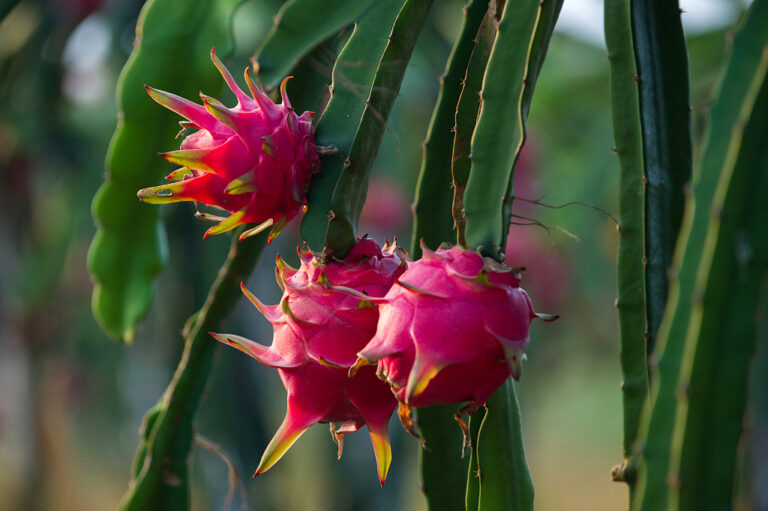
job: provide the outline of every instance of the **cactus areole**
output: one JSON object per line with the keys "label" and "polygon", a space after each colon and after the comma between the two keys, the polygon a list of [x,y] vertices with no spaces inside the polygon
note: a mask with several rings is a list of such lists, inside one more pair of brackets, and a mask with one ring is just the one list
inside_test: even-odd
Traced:
{"label": "cactus areole", "polygon": [[406,267],[395,245],[385,245],[383,250],[372,239],[361,239],[343,260],[321,265],[308,253],[300,252],[302,263],[298,270],[288,267],[278,256],[276,273],[278,282],[285,292],[278,306],[266,306],[243,287],[244,293],[272,324],[274,332],[272,345],[267,347],[235,335],[212,334],[217,340],[242,350],[263,364],[277,369],[287,392],[287,411],[284,421],[267,447],[255,475],[262,473],[276,463],[299,436],[314,423],[331,423],[331,432],[338,444],[341,457],[343,435],[367,425],[375,453],[380,483],[384,483],[391,458],[391,450],[388,438],[388,423],[397,403],[388,386],[377,378],[373,367],[364,368],[350,378],[349,371],[357,359],[357,354],[374,335],[379,315],[377,306],[364,297],[383,296]]}
{"label": "cactus areole", "polygon": [[185,201],[196,201],[230,213],[227,217],[199,212],[200,217],[218,222],[206,232],[205,236],[225,232],[243,224],[254,223],[259,225],[245,232],[243,236],[253,235],[271,226],[270,242],[303,207],[312,175],[318,171],[320,163],[315,145],[311,111],[297,116],[285,93],[286,79],[281,86],[282,104],[275,104],[250,78],[249,69],[245,68],[245,78],[252,97],[241,90],[228,70],[212,51],[211,58],[237,99],[237,106],[229,109],[216,99],[201,94],[202,106],[170,93],[147,87],[148,94],[157,102],[188,120],[180,122],[183,134],[188,129],[196,130],[182,141],[180,150],[162,154],[170,162],[182,166],[167,177],[172,183],[140,190],[137,195],[142,201],[157,204]]}
{"label": "cactus areole", "polygon": [[555,317],[535,313],[527,293],[519,287],[520,276],[519,272],[468,249],[457,247],[439,249],[433,252],[422,244],[423,258],[408,265],[407,270],[389,291],[380,305],[380,316],[376,335],[359,353],[355,368],[362,368],[369,364],[377,364],[377,375],[389,383],[399,402],[405,407],[468,402],[466,409],[471,413],[486,402],[490,396],[510,375],[519,380],[525,349],[529,342],[529,324],[536,317],[552,321]]}

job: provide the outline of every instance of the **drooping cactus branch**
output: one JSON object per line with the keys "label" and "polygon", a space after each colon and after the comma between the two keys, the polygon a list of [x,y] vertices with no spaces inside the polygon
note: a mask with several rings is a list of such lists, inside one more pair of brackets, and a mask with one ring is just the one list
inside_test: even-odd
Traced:
{"label": "drooping cactus branch", "polygon": [[685,199],[684,188],[691,177],[693,161],[687,49],[678,2],[674,0],[640,0],[631,2],[632,26],[636,65],[638,74],[640,119],[642,125],[643,159],[645,170],[645,198],[646,312],[648,328],[647,354],[652,353],[668,295],[668,271],[671,266],[675,244],[682,220]]}
{"label": "drooping cactus branch", "polygon": [[635,60],[629,0],[610,0],[605,2],[605,33],[611,72],[611,94],[615,148],[621,168],[620,183],[620,211],[618,273],[617,277],[618,291],[617,302],[621,340],[620,357],[623,376],[622,388],[623,398],[623,462],[614,468],[613,479],[634,481],[634,467],[630,462],[633,446],[637,437],[641,414],[648,391],[648,376],[646,350],[647,329],[645,311],[644,232],[644,171],[641,123],[639,109],[637,70]]}
{"label": "drooping cactus branch", "polygon": [[[454,130],[457,107],[465,82],[468,64],[477,47],[478,29],[488,8],[488,0],[473,0],[464,5],[464,20],[446,65],[445,73],[440,77],[440,89],[435,107],[423,146],[421,167],[417,184],[414,202],[414,221],[411,248],[411,254],[414,259],[420,258],[420,239],[428,247],[434,250],[443,242],[455,241],[454,224],[452,213],[453,192],[451,187],[452,149],[454,141]],[[474,97],[475,106],[479,98]]]}
{"label": "drooping cactus branch", "polygon": [[274,25],[257,49],[252,59],[254,69],[263,85],[270,89],[276,87],[291,71],[298,63],[301,58],[307,54],[316,46],[362,15],[371,4],[371,0],[290,0],[284,4],[274,19]]}
{"label": "drooping cactus branch", "polygon": [[203,307],[190,318],[184,332],[185,349],[172,381],[158,404],[147,412],[142,428],[142,438],[134,461],[133,480],[120,505],[121,511],[145,511],[149,509],[161,509],[171,511],[184,511],[189,508],[188,479],[188,459],[194,436],[193,421],[212,366],[214,355],[219,346],[210,336],[209,332],[218,330],[224,318],[228,315],[241,295],[240,283],[246,279],[253,269],[266,243],[266,233],[238,242],[240,231],[236,231],[227,258],[210,290]]}
{"label": "drooping cactus branch", "polygon": [[464,197],[464,207],[467,219],[466,236],[468,245],[482,248],[484,254],[498,259],[503,252],[511,214],[512,186],[515,164],[525,140],[525,123],[536,80],[562,4],[562,0],[526,1],[520,2],[507,2],[497,26],[497,33],[483,81],[480,112],[472,139],[471,154],[472,166]]}
{"label": "drooping cactus branch", "polygon": [[318,123],[316,133],[316,143],[321,146],[333,146],[338,148],[338,153],[321,156],[322,172],[314,178],[308,196],[308,210],[301,224],[301,235],[314,253],[321,253],[325,247],[329,214],[332,210],[333,193],[344,169],[344,163],[349,153],[363,114],[370,89],[375,77],[378,63],[387,45],[387,38],[402,6],[400,1],[377,2],[361,17],[339,55],[332,71],[331,97]]}
{"label": "drooping cactus branch", "polygon": [[[660,329],[657,347],[658,373],[654,380],[649,409],[644,417],[643,454],[633,509],[654,510],[667,507],[671,501],[670,474],[679,474],[681,506],[686,492],[695,489],[723,503],[733,484],[723,484],[723,472],[732,471],[733,432],[740,430],[739,407],[743,407],[744,379],[747,372],[742,356],[751,343],[748,320],[734,311],[733,323],[729,323],[731,313],[717,307],[718,300],[725,296],[740,303],[754,289],[745,282],[732,291],[723,291],[721,278],[741,282],[764,248],[750,231],[751,213],[724,209],[732,193],[738,193],[740,179],[751,179],[747,187],[760,190],[759,182],[753,177],[740,177],[742,173],[759,172],[759,166],[747,163],[755,138],[765,140],[765,133],[758,123],[760,112],[752,113],[764,75],[768,29],[763,22],[768,13],[768,2],[761,0],[754,3],[741,31],[734,40],[732,54],[723,78],[720,95],[713,106],[705,146],[695,177],[694,193],[687,204],[680,241],[675,254],[669,301]],[[718,435],[716,451],[696,464],[697,477],[691,477],[692,466],[683,463],[683,459],[697,459],[691,454],[702,449],[701,440],[722,428],[724,423],[731,433]],[[699,425],[700,431],[689,431],[695,422],[687,417],[708,409],[699,402],[703,399],[720,408]],[[738,244],[734,247],[748,247],[752,259],[728,262],[728,253],[722,242]],[[743,223],[740,235],[734,236],[734,217],[739,217]],[[689,385],[690,396],[677,396],[681,384]],[[728,396],[718,397],[716,385],[727,385],[722,390]],[[723,344],[722,327],[728,334],[728,347]],[[761,204],[760,198],[752,198],[753,208]],[[706,294],[703,301],[695,299],[703,290]],[[742,202],[750,202],[742,188]],[[712,476],[718,472],[721,478],[717,484]],[[731,350],[735,353],[733,359],[724,355]],[[709,381],[702,386],[702,377]],[[708,338],[715,334],[716,342]]]}
{"label": "drooping cactus branch", "polygon": [[688,390],[679,394],[671,468],[680,484],[673,487],[672,499],[680,510],[691,511],[713,507],[724,509],[731,507],[738,445],[744,428],[744,417],[751,362],[754,352],[761,298],[768,289],[768,235],[764,222],[768,215],[768,160],[765,153],[765,142],[768,138],[768,37],[764,37],[763,56],[747,97],[758,96],[748,122],[744,126],[742,134],[734,137],[731,143],[740,144],[737,155],[733,144],[729,149],[730,155],[722,171],[702,257],[701,269],[709,268],[706,277],[699,273],[694,294],[704,299],[694,301],[681,371],[679,386]]}
{"label": "drooping cactus branch", "polygon": [[526,460],[522,435],[522,422],[513,381],[509,378],[503,386],[492,395],[487,404],[485,413],[478,428],[476,451],[473,455],[477,463],[477,472],[470,472],[469,477],[478,478],[478,511],[490,511],[504,509],[533,510],[534,488]]}
{"label": "drooping cactus branch", "polygon": [[466,216],[464,208],[464,195],[471,167],[471,139],[477,122],[483,78],[496,33],[495,26],[501,13],[499,0],[489,3],[489,8],[476,34],[474,47],[465,73],[461,93],[454,117],[453,138],[451,165],[453,192],[451,211],[456,228],[457,243],[466,244]]}
{"label": "drooping cactus branch", "polygon": [[[687,49],[677,2],[643,0],[630,3],[629,27],[624,11],[608,20],[606,30],[612,33],[620,29],[625,36],[627,31],[633,36],[633,42],[611,38],[612,87],[615,93],[622,96],[620,110],[614,110],[615,129],[621,129],[621,133],[616,134],[617,150],[622,168],[622,212],[619,281],[619,303],[621,323],[628,328],[622,330],[622,367],[625,373],[626,400],[624,460],[614,471],[613,477],[634,487],[636,466],[631,448],[637,437],[637,404],[642,401],[643,368],[639,367],[641,346],[640,304],[630,305],[640,298],[635,286],[641,267],[638,261],[641,252],[634,252],[642,246],[645,256],[642,262],[644,266],[645,355],[650,358],[666,303],[668,290],[668,272],[681,222],[684,200],[684,187],[690,178],[692,162],[692,146],[689,95]],[[643,202],[636,204],[638,191],[637,170],[641,165],[643,173]],[[641,131],[625,129],[636,115],[636,107]],[[632,226],[640,215],[644,223],[639,233]],[[623,59],[629,50],[634,53],[634,62]],[[642,159],[637,153],[638,136],[641,145]],[[634,83],[628,81],[633,71]],[[619,9],[617,3],[609,9]]]}
{"label": "drooping cactus branch", "polygon": [[355,245],[357,223],[366,197],[370,170],[382,140],[389,114],[396,98],[418,37],[425,23],[433,0],[407,0],[400,11],[379,64],[356,135],[344,164],[344,171],[334,192],[331,212],[329,218],[326,237],[326,246],[328,253],[342,256]]}

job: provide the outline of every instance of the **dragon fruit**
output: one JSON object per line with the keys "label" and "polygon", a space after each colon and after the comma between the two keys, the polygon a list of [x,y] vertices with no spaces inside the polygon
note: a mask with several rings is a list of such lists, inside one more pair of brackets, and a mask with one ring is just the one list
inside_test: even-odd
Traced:
{"label": "dragon fruit", "polygon": [[339,458],[342,450],[343,436],[367,424],[374,450],[380,482],[384,483],[391,458],[391,450],[388,438],[388,421],[396,406],[396,401],[388,386],[377,378],[373,367],[363,368],[352,377],[348,376],[349,368],[356,362],[357,354],[374,335],[379,315],[377,306],[364,298],[383,296],[406,267],[395,245],[385,246],[383,251],[373,239],[361,239],[343,260],[321,265],[308,253],[299,252],[302,262],[298,270],[289,267],[277,256],[277,282],[285,292],[278,306],[266,306],[243,287],[245,295],[274,326],[273,344],[267,347],[235,335],[211,334],[218,340],[241,350],[265,365],[276,368],[287,391],[287,411],[284,421],[267,447],[255,474],[263,473],[276,463],[301,434],[314,423],[331,423],[331,432],[339,447]]}
{"label": "dragon fruit", "polygon": [[[464,411],[475,412],[510,375],[519,380],[525,349],[529,342],[529,325],[533,318],[539,317],[551,321],[554,317],[535,313],[527,293],[519,287],[520,273],[489,258],[483,258],[476,252],[456,246],[432,251],[422,244],[423,257],[411,264],[381,301],[379,322],[376,334],[358,354],[359,358],[351,372],[376,363],[378,376],[389,383],[401,406],[401,420],[409,418],[410,407],[469,402]],[[412,430],[412,426],[403,421],[406,428]]]}
{"label": "dragon fruit", "polygon": [[241,90],[228,70],[212,50],[211,58],[237,99],[235,108],[227,108],[217,100],[201,93],[202,106],[175,95],[146,86],[149,95],[157,102],[188,120],[180,122],[183,134],[187,128],[197,130],[182,141],[180,150],[162,154],[169,162],[183,166],[166,177],[175,182],[140,190],[137,196],[143,201],[156,204],[184,201],[196,201],[230,213],[228,218],[199,212],[198,217],[219,222],[206,232],[205,236],[225,232],[242,224],[255,223],[259,225],[244,233],[243,238],[273,226],[270,241],[303,207],[312,175],[319,170],[319,160],[314,142],[313,113],[308,111],[298,117],[285,94],[286,80],[281,85],[282,104],[275,104],[253,82],[246,67],[245,78],[253,98]]}

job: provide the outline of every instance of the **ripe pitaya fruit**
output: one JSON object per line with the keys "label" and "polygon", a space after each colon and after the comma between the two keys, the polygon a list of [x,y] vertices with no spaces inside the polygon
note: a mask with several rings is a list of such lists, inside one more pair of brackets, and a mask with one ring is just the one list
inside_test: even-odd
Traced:
{"label": "ripe pitaya fruit", "polygon": [[[384,483],[391,458],[391,450],[388,438],[388,421],[397,403],[387,385],[376,377],[373,367],[363,368],[352,377],[347,374],[357,358],[357,354],[374,335],[379,315],[377,306],[364,298],[383,296],[406,267],[396,246],[385,246],[383,251],[373,239],[361,239],[343,260],[322,265],[317,263],[309,253],[300,253],[302,264],[298,270],[289,267],[277,256],[277,283],[285,290],[279,305],[266,306],[243,287],[244,293],[272,324],[274,333],[272,346],[268,347],[234,335],[211,334],[218,340],[244,351],[263,364],[277,368],[287,392],[287,411],[284,421],[267,447],[255,475],[263,473],[276,463],[299,436],[313,423],[331,423],[331,432],[342,452],[342,436],[367,424],[374,449],[380,482]],[[360,297],[349,295],[350,288]]]}
{"label": "ripe pitaya fruit", "polygon": [[225,232],[247,222],[260,224],[243,235],[252,235],[274,225],[269,241],[303,208],[312,174],[319,170],[319,160],[315,145],[311,111],[297,116],[285,93],[286,79],[281,86],[282,104],[274,104],[250,79],[249,68],[245,68],[245,78],[253,99],[241,90],[228,70],[211,50],[211,58],[239,102],[231,110],[215,99],[201,94],[203,104],[199,105],[175,95],[146,86],[148,93],[154,100],[189,120],[180,122],[183,128],[181,134],[188,128],[197,130],[182,141],[180,150],[162,154],[168,161],[183,166],[166,177],[174,183],[139,190],[138,197],[143,201],[156,204],[184,201],[197,201],[232,213],[227,218],[201,213],[203,218],[220,222],[206,232],[205,236]]}
{"label": "ripe pitaya fruit", "polygon": [[516,379],[520,377],[523,352],[529,342],[529,325],[533,318],[540,317],[551,321],[554,317],[534,313],[528,294],[519,287],[520,277],[518,272],[478,253],[458,246],[431,251],[422,244],[423,258],[413,262],[381,301],[379,322],[376,335],[358,354],[359,358],[353,370],[377,363],[377,375],[388,382],[401,405],[401,419],[407,420],[410,406],[470,402],[464,411],[472,412],[485,403],[492,393],[511,375]]}

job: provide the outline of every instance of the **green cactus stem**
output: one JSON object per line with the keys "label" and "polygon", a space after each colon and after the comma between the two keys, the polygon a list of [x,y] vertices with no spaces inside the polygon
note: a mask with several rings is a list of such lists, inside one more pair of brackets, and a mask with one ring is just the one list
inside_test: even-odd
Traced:
{"label": "green cactus stem", "polygon": [[275,17],[273,26],[256,51],[252,59],[253,67],[263,85],[270,89],[276,87],[291,71],[303,57],[319,44],[362,15],[370,6],[371,0],[290,0],[283,5]]}
{"label": "green cactus stem", "polygon": [[[708,275],[709,267],[702,266],[712,211],[716,210],[715,201],[725,199],[717,194],[722,169],[735,165],[733,152],[739,147],[743,129],[747,122],[757,93],[753,84],[763,58],[763,46],[768,30],[763,21],[768,15],[768,5],[762,0],[753,5],[742,30],[735,38],[731,57],[721,84],[721,93],[713,106],[704,150],[694,177],[694,192],[687,204],[679,242],[675,253],[668,305],[660,327],[657,348],[658,371],[654,378],[649,409],[644,417],[642,455],[637,490],[632,509],[653,511],[669,505],[670,494],[671,454],[674,449],[681,449],[680,443],[674,448],[673,437],[682,433],[675,424],[675,417],[685,412],[678,410],[678,392],[680,388],[682,359],[689,339],[696,339],[690,329],[699,319],[693,316],[696,289],[702,289],[699,275]],[[696,304],[697,311],[701,311],[702,304]],[[736,400],[736,397],[728,397],[726,401]]]}
{"label": "green cactus stem", "polygon": [[621,168],[620,185],[620,207],[619,248],[617,268],[618,297],[617,302],[621,339],[620,358],[623,375],[622,389],[623,399],[623,463],[614,468],[613,479],[629,482],[632,494],[635,468],[631,461],[633,446],[637,438],[641,413],[648,394],[648,374],[646,350],[647,332],[645,309],[644,232],[644,169],[642,135],[639,104],[639,87],[633,42],[629,0],[610,0],[605,2],[605,33],[611,72],[611,94],[615,148]]}
{"label": "green cactus stem", "polygon": [[425,141],[423,145],[422,162],[416,189],[414,204],[414,218],[411,254],[414,258],[420,258],[420,240],[423,240],[426,246],[434,250],[438,248],[441,243],[454,240],[454,221],[452,215],[453,192],[451,188],[452,149],[454,141],[454,128],[457,109],[469,61],[476,49],[478,29],[488,8],[488,0],[473,0],[464,5],[464,20],[447,63],[445,71],[440,80],[440,90]]}
{"label": "green cactus stem", "polygon": [[483,81],[480,111],[471,146],[471,171],[464,196],[464,207],[467,219],[466,236],[469,245],[481,248],[484,254],[498,259],[503,252],[511,214],[512,186],[514,167],[525,139],[525,124],[534,87],[562,4],[562,0],[526,0],[522,2],[507,2],[497,27],[497,33]]}
{"label": "green cactus stem", "polygon": [[[691,323],[684,353],[680,387],[689,390],[680,396],[673,446],[682,445],[680,453],[672,453],[672,471],[678,473],[678,497],[678,510],[698,510],[710,507],[725,509],[731,507],[738,443],[742,432],[750,366],[755,347],[757,320],[760,298],[765,289],[768,272],[768,231],[763,223],[768,216],[768,160],[765,156],[765,142],[768,138],[768,83],[765,78],[768,67],[768,44],[764,48],[762,88],[749,122],[743,132],[740,149],[733,169],[725,168],[716,195],[725,195],[722,210],[713,210],[702,261],[711,260],[705,284],[698,279],[696,294],[704,299],[694,301]],[[727,192],[721,190],[729,170],[732,174]]]}
{"label": "green cactus stem", "polygon": [[160,508],[165,511],[184,511],[189,509],[188,462],[194,435],[193,421],[213,363],[213,358],[219,344],[210,338],[209,331],[218,331],[223,320],[230,312],[241,295],[240,285],[252,271],[266,243],[266,233],[237,242],[241,229],[234,234],[228,256],[209,292],[203,307],[191,317],[185,330],[185,349],[173,379],[158,404],[147,412],[142,425],[142,436],[133,467],[134,478],[119,507],[120,511],[143,511]]}
{"label": "green cactus stem", "polygon": [[166,238],[158,209],[142,203],[136,199],[136,191],[160,180],[167,171],[167,162],[157,156],[173,138],[178,129],[174,115],[157,106],[146,94],[143,84],[150,83],[161,88],[173,89],[183,96],[193,96],[202,88],[208,91],[217,91],[222,85],[220,77],[207,58],[214,42],[222,55],[231,46],[230,17],[240,0],[223,0],[219,2],[176,0],[149,0],[141,11],[133,52],[121,73],[117,88],[118,107],[120,111],[116,130],[111,141],[107,157],[107,177],[94,198],[92,212],[98,228],[89,250],[88,267],[95,283],[92,301],[94,316],[110,336],[128,341],[133,338],[137,322],[146,314],[152,301],[154,280],[167,258]]}
{"label": "green cactus stem", "polygon": [[356,227],[366,195],[370,170],[387,127],[387,119],[396,98],[416,41],[427,19],[432,0],[407,0],[400,11],[388,39],[388,43],[379,63],[362,117],[347,157],[344,161],[342,174],[334,189],[331,207],[328,216],[324,252],[324,257],[342,257],[356,244]]}
{"label": "green cactus stem", "polygon": [[374,2],[355,25],[354,29],[339,55],[332,71],[331,97],[317,125],[315,140],[318,146],[337,147],[338,153],[321,155],[321,173],[314,177],[308,196],[308,210],[301,224],[301,235],[312,251],[319,254],[323,251],[328,227],[328,216],[332,209],[333,194],[356,135],[376,73],[378,64],[388,42],[387,38],[402,6],[402,1]]}
{"label": "green cactus stem", "polygon": [[[490,511],[506,509],[515,510],[533,510],[534,488],[526,460],[522,438],[522,423],[513,381],[509,378],[502,387],[494,393],[488,401],[478,432],[476,454],[478,469],[477,474],[470,474],[470,477],[476,476],[479,484],[478,499],[478,511]],[[498,451],[501,445],[505,446],[503,454]],[[516,439],[507,446],[510,437]]]}
{"label": "green cactus stem", "polygon": [[480,104],[480,95],[482,88],[482,81],[495,37],[495,26],[501,13],[499,6],[499,2],[495,1],[490,3],[489,7],[475,37],[475,44],[464,78],[460,97],[454,118],[452,157],[451,171],[453,184],[453,194],[451,210],[456,227],[456,237],[459,244],[466,245],[466,217],[463,203],[465,190],[471,167],[470,149],[471,145],[471,138],[475,128]]}
{"label": "green cactus stem", "polygon": [[683,30],[678,2],[674,0],[640,0],[631,2],[631,10],[636,62],[639,78],[639,102],[642,127],[643,153],[646,180],[645,191],[646,314],[648,327],[647,353],[652,353],[668,294],[668,271],[671,266],[675,244],[682,220],[685,199],[684,188],[691,177],[693,160],[687,47]]}

